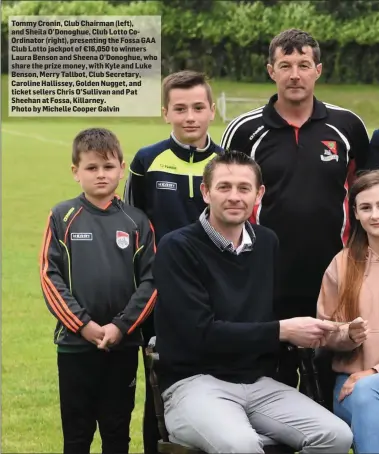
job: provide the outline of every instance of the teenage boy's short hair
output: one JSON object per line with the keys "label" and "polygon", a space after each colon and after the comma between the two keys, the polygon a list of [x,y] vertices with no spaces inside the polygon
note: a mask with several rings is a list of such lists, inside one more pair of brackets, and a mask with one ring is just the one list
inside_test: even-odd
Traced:
{"label": "teenage boy's short hair", "polygon": [[119,141],[114,133],[107,129],[103,128],[90,128],[80,132],[74,139],[72,149],[72,162],[75,166],[79,165],[81,154],[93,151],[100,155],[104,160],[108,160],[108,155],[111,154],[118,159],[121,164],[123,161],[123,155]]}
{"label": "teenage boy's short hair", "polygon": [[200,85],[205,87],[209,104],[212,105],[213,103],[212,90],[208,82],[207,78],[205,74],[194,71],[188,70],[185,70],[171,74],[164,79],[162,85],[162,90],[163,104],[164,108],[168,109],[170,91],[173,89],[188,89]]}
{"label": "teenage boy's short hair", "polygon": [[213,173],[218,164],[224,164],[229,165],[233,164],[249,166],[253,171],[255,175],[256,179],[257,189],[263,184],[263,181],[261,169],[258,163],[253,159],[249,156],[244,153],[234,150],[227,150],[222,153],[216,156],[206,164],[203,173],[203,182],[205,186],[209,189],[211,187],[212,181]]}
{"label": "teenage boy's short hair", "polygon": [[303,47],[312,47],[313,59],[316,65],[320,64],[321,54],[318,42],[308,33],[302,30],[293,28],[283,31],[272,39],[269,48],[269,54],[268,63],[273,65],[275,61],[275,53],[277,48],[282,48],[285,55],[291,55],[295,50],[302,55],[303,51]]}

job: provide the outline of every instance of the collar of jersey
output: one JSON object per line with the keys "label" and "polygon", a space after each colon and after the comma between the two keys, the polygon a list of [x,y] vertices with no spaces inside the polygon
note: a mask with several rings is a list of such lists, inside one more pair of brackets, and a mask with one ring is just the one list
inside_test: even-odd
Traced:
{"label": "collar of jersey", "polygon": [[112,199],[107,207],[108,208],[102,209],[94,205],[85,197],[84,193],[82,193],[79,197],[79,198],[81,202],[87,210],[95,214],[105,215],[109,215],[118,212],[119,210],[118,204],[120,203],[120,199],[117,195]]}
{"label": "collar of jersey", "polygon": [[205,148],[201,149],[179,142],[177,138],[171,132],[170,139],[170,149],[182,160],[189,162],[192,155],[194,162],[200,161],[208,157],[213,153],[215,149],[215,145],[208,133],[207,138],[207,144]]}
{"label": "collar of jersey", "polygon": [[[269,101],[263,109],[262,115],[264,121],[269,127],[276,128],[291,127],[288,122],[281,117],[275,108],[274,104],[278,99],[278,94],[274,94],[269,100]],[[323,119],[327,117],[327,110],[324,104],[320,101],[313,97],[313,111],[311,116],[310,121]]]}

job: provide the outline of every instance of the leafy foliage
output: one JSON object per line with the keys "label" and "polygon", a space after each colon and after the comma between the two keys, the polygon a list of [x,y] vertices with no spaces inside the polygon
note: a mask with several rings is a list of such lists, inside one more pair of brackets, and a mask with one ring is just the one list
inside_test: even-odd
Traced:
{"label": "leafy foliage", "polygon": [[324,71],[323,80],[335,83],[377,83],[379,79],[379,2],[367,0],[304,1],[288,2],[273,0],[252,1],[212,0],[110,1],[59,1],[50,2],[40,1],[5,1],[2,5],[2,66],[6,69],[8,16],[16,15],[162,15],[162,71],[164,75],[170,72],[187,68],[202,70],[212,77],[227,77],[231,79],[259,82],[268,80],[265,67],[270,40],[281,31],[288,28],[300,28],[311,33],[320,42]]}

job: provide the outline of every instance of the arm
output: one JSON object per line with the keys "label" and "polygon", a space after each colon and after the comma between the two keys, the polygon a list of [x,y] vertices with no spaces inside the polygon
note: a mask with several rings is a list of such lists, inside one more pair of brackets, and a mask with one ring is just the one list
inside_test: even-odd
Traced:
{"label": "arm", "polygon": [[58,236],[54,215],[50,213],[44,235],[40,258],[40,279],[43,295],[46,303],[49,310],[66,328],[75,333],[81,331],[91,320],[89,315],[73,296],[63,277],[63,251],[61,243]]}
{"label": "arm", "polygon": [[371,139],[369,147],[369,158],[370,162],[369,163],[369,167],[372,169],[379,169],[379,129],[378,129],[376,130],[375,130]]}
{"label": "arm", "polygon": [[123,311],[116,316],[111,322],[118,327],[123,334],[130,334],[145,321],[152,311],[154,307],[156,298],[156,292],[153,281],[152,270],[152,266],[155,255],[155,240],[153,228],[151,224],[145,216],[141,224],[141,235],[139,240],[137,240],[137,250],[135,254],[134,263],[135,280],[137,285],[136,290]]}
{"label": "arm", "polygon": [[[324,320],[331,320],[331,318],[338,305],[338,281],[337,262],[335,257],[331,264],[330,264],[323,277],[321,288],[317,304],[317,318]],[[349,324],[341,325],[339,330],[330,334],[327,340],[326,347],[333,350],[348,351],[353,350],[359,346],[349,338]]]}
{"label": "arm", "polygon": [[133,205],[146,213],[146,203],[145,199],[146,189],[145,187],[146,183],[145,169],[140,157],[139,151],[134,158],[129,168],[129,174],[125,186],[123,199],[125,204]]}
{"label": "arm", "polygon": [[[349,154],[351,161],[349,168],[351,174],[361,171],[379,168],[379,153],[375,153],[370,147],[368,134],[365,125],[361,119],[355,115],[353,115],[348,129],[349,133],[348,139],[350,144],[350,150]],[[354,178],[353,174],[350,178]]]}
{"label": "arm", "polygon": [[161,240],[157,253],[153,271],[158,294],[157,307],[162,315],[175,329],[177,336],[177,342],[185,344],[192,350],[202,351],[206,354],[254,352],[261,354],[277,351],[279,347],[279,321],[260,323],[244,323],[216,320],[209,297],[207,289],[201,279],[199,270],[201,265],[196,258],[194,253],[190,251],[187,244],[170,236]]}

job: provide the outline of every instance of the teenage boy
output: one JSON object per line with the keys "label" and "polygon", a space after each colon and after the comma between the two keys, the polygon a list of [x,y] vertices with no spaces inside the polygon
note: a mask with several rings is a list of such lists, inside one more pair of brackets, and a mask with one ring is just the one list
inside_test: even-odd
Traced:
{"label": "teenage boy", "polygon": [[[204,75],[193,71],[182,71],[170,75],[164,79],[162,88],[163,106],[163,114],[167,123],[171,124],[172,130],[170,137],[164,140],[140,149],[135,156],[130,166],[130,174],[125,188],[124,201],[141,209],[147,214],[155,229],[157,245],[164,234],[196,221],[206,206],[200,191],[203,170],[206,164],[222,150],[211,139],[207,130],[215,114],[215,105],[213,101],[211,88]],[[145,366],[146,382],[146,395],[144,421],[144,454],[156,454],[159,434],[154,408],[152,391],[149,384],[147,368]],[[145,346],[155,334],[152,315],[142,327],[145,342]]]}
{"label": "teenage boy", "polygon": [[138,362],[138,350],[143,341],[139,326],[152,311],[156,296],[153,284],[151,267],[155,254],[155,242],[152,227],[144,213],[136,208],[125,205],[115,194],[125,166],[119,142],[113,133],[105,129],[89,129],[79,133],[73,141],[72,168],[75,180],[82,186],[83,193],[76,198],[58,203],[50,212],[44,236],[40,259],[40,277],[43,294],[49,310],[58,320],[53,341],[57,344],[60,402],[65,454],[78,453],[89,453],[97,422],[102,440],[102,452],[109,454],[129,453],[129,429],[131,414],[134,407],[136,375]]}

